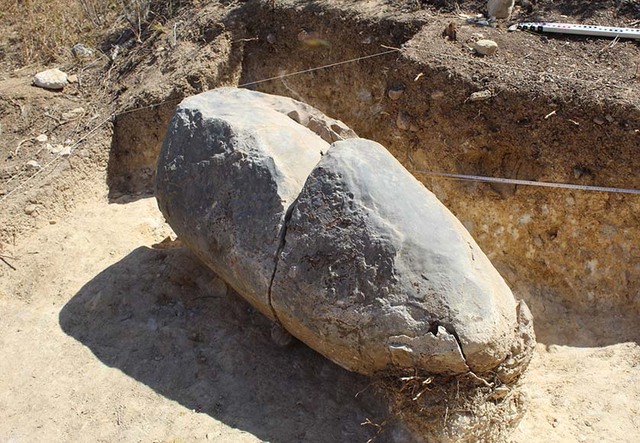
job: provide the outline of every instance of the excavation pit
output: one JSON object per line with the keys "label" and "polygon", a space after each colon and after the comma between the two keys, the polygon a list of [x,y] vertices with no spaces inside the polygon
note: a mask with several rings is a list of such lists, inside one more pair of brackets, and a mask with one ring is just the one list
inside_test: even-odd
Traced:
{"label": "excavation pit", "polygon": [[[359,135],[382,144],[459,218],[507,281],[516,296],[525,300],[536,318],[536,332],[540,343],[585,347],[602,346],[639,339],[635,321],[640,308],[640,197],[631,193],[590,191],[589,187],[640,189],[637,173],[640,111],[634,101],[638,93],[623,88],[602,88],[597,77],[574,77],[569,68],[532,69],[520,47],[542,52],[546,43],[528,34],[504,34],[483,29],[498,42],[503,59],[478,58],[462,45],[439,37],[447,20],[416,18],[406,14],[381,21],[372,10],[356,13],[314,2],[313,7],[261,6],[243,12],[244,21],[225,17],[225,30],[207,38],[206,47],[221,55],[208,66],[170,90],[155,91],[116,119],[109,172],[111,195],[116,200],[121,194],[152,194],[155,164],[166,126],[179,98],[217,86],[239,86],[302,100],[352,127]],[[527,186],[521,184],[454,180],[431,174],[438,173],[586,186],[582,189]],[[239,61],[229,63],[232,46]]]}

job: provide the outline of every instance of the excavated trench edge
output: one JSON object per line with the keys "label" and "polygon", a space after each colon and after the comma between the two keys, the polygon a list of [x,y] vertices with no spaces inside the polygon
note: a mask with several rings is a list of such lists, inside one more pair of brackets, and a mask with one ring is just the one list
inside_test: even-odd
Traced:
{"label": "excavated trench edge", "polygon": [[[240,77],[236,83],[242,84],[257,79],[269,76],[269,72],[273,72],[278,66],[291,67],[291,65],[281,65],[284,62],[276,60],[272,62],[271,60],[261,61],[260,57],[265,55],[265,51],[269,49],[265,42],[257,41],[246,45],[242,57],[242,61],[239,72],[237,73]],[[306,102],[311,105],[321,109],[328,115],[335,118],[340,118],[346,121],[354,129],[368,138],[376,140],[376,136],[372,136],[372,132],[380,136],[380,129],[376,128],[365,130],[349,122],[349,117],[345,112],[344,106],[333,106],[337,104],[328,99],[328,96],[310,94],[315,83],[305,77],[300,80],[300,84],[292,86],[300,91],[304,91],[304,95],[314,99]],[[444,73],[449,71],[443,70],[441,66],[432,66],[430,60],[425,60],[424,64],[402,53],[395,62],[398,72],[397,75],[393,75],[381,76],[376,73],[371,73],[371,80],[393,81],[395,76],[396,80],[407,76],[407,71],[425,68],[428,76],[432,76],[437,81]],[[556,303],[559,301],[563,302],[565,288],[555,281],[549,280],[549,283],[545,280],[541,286],[542,290],[548,290],[547,292],[533,293],[530,296],[525,294],[524,298],[535,313],[539,314],[545,310],[547,300]],[[272,289],[279,262],[281,252],[284,247],[287,225],[291,214],[288,209],[280,236],[280,243],[276,254],[274,270],[271,276],[268,289],[268,300],[270,308],[276,319],[279,322],[277,314],[272,303]],[[453,77],[448,87],[445,91],[447,93],[452,92],[451,103],[459,102],[459,94],[465,95],[468,90],[477,87],[471,81],[458,75]],[[408,31],[413,26],[417,24],[405,24],[405,29],[400,32],[393,38],[400,38],[392,42],[387,42],[394,46],[401,46],[403,42],[410,40],[415,35]],[[506,246],[507,252],[512,255],[503,257],[498,253],[497,260],[492,257],[492,263],[497,261],[496,268],[499,265],[504,265],[508,267],[513,264],[514,254],[518,251],[514,248],[509,250],[510,246]],[[364,64],[358,63],[354,64],[353,69],[358,71],[354,73],[354,77],[361,78],[366,75],[366,70],[379,64],[375,61],[368,61]],[[278,89],[283,89],[279,82],[262,84],[259,89],[264,92],[271,93],[278,93]],[[577,314],[581,314],[584,307],[578,303],[583,303],[577,296],[567,292],[567,302],[572,304],[575,302],[578,309]],[[299,20],[301,24],[318,22],[319,19],[311,17],[307,14],[301,14]],[[547,242],[551,245],[557,234],[559,228],[555,228],[551,225],[546,232],[551,238]],[[485,109],[486,115],[491,118],[494,118],[503,112],[494,107],[492,110]],[[523,146],[522,153],[520,159],[525,161],[529,160],[534,161],[534,159],[526,157],[531,154],[526,151],[531,147]],[[256,22],[256,16],[246,25],[249,27],[254,26],[252,32],[256,32],[261,29]],[[464,356],[463,349],[458,335],[445,327],[450,334],[456,339],[462,355]],[[609,138],[616,137],[622,133],[617,129],[612,126],[609,130]],[[538,282],[525,274],[516,277],[521,278],[524,283],[533,282]],[[415,135],[406,130],[404,133],[398,135],[406,141]],[[340,54],[345,55],[345,53],[350,54],[354,49],[351,45],[347,44]],[[624,292],[623,295],[613,299],[612,302],[619,303],[624,303]],[[518,267],[514,267],[514,274],[520,273],[521,269],[527,262],[525,261]],[[468,217],[468,215],[458,207],[458,217]],[[446,184],[441,186],[446,192],[450,188],[455,188],[455,185]],[[446,115],[435,109],[436,117],[442,118],[446,118]],[[503,100],[508,106],[508,100],[503,97],[510,95],[509,90],[501,95]],[[485,243],[482,247],[488,254],[492,252],[490,247]],[[505,131],[512,131],[514,123],[509,123],[506,127]],[[157,115],[156,109],[149,111],[140,111],[143,112],[149,112],[150,115]],[[385,27],[385,24],[375,23],[376,29]],[[540,231],[543,239],[546,247],[547,239],[544,235],[544,231]],[[552,98],[544,96],[541,101],[546,103]],[[560,140],[568,136],[563,133],[559,133]],[[452,134],[443,133],[443,137],[451,137]],[[442,147],[434,144],[433,149],[437,150]],[[475,105],[474,108],[484,109],[482,105]],[[461,115],[464,115],[465,108],[461,108]],[[318,79],[324,81],[324,77],[318,75]],[[150,190],[153,186],[146,186],[146,191]],[[349,20],[357,22],[359,20],[352,18]],[[388,145],[388,142],[380,141],[384,145]],[[501,196],[502,199],[511,198],[510,196],[505,197]],[[570,163],[562,166],[571,167]],[[323,75],[334,75],[329,73],[323,73]],[[542,252],[552,248],[541,249]],[[144,147],[140,147],[139,150],[141,153]],[[457,92],[453,88],[457,88],[461,90]],[[621,143],[629,140],[621,139]],[[485,185],[484,189],[488,189],[489,185]],[[633,238],[626,235],[625,239]],[[380,60],[386,60],[387,55]],[[588,112],[594,112],[590,107]],[[396,157],[398,153],[398,149],[395,150]],[[340,32],[347,33],[351,31],[343,31]],[[407,167],[406,161],[402,163]],[[508,281],[513,284],[513,279]],[[522,96],[521,101],[526,100]],[[615,336],[612,340],[618,340]],[[466,164],[463,166],[467,167],[470,165]],[[504,275],[503,270],[499,271]],[[268,29],[262,31],[266,33]],[[428,99],[428,95],[423,98]],[[124,174],[119,177],[124,178]],[[313,78],[317,77],[314,73]],[[425,90],[428,94],[429,89]],[[527,126],[522,127],[526,130]],[[617,109],[623,109],[623,106]],[[486,199],[486,196],[480,196]],[[470,220],[474,221],[472,216]],[[630,285],[634,283],[631,280]],[[533,289],[538,291],[537,287]],[[518,193],[524,192],[519,190]],[[546,203],[543,199],[542,203]],[[508,274],[505,278],[509,278]],[[632,286],[628,287],[632,290]],[[401,37],[396,36],[401,34]],[[536,202],[541,204],[541,201]],[[615,210],[620,210],[616,207]],[[575,106],[574,104],[569,106]],[[587,124],[582,126],[588,126]],[[515,155],[521,155],[516,153]],[[593,158],[596,158],[594,154]],[[492,190],[495,191],[492,186]]]}

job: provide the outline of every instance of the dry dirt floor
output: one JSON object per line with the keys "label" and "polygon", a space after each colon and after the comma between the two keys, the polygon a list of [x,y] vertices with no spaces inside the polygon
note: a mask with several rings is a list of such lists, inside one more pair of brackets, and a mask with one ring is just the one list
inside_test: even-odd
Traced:
{"label": "dry dirt floor", "polygon": [[[347,372],[300,343],[282,349],[270,339],[271,324],[182,247],[164,221],[152,196],[142,193],[116,194],[107,187],[112,130],[111,122],[92,132],[99,122],[110,121],[109,90],[89,91],[90,83],[70,85],[63,95],[30,87],[30,79],[41,65],[0,72],[0,329],[0,442],[319,442],[413,442],[405,429],[388,415],[385,402],[367,378]],[[520,383],[529,400],[526,414],[512,436],[513,443],[560,442],[640,442],[640,346],[637,341],[639,321],[598,312],[598,322],[557,309],[545,320],[543,300],[537,306],[536,330],[539,340],[530,368]],[[625,72],[625,93],[619,100],[637,107],[639,77],[626,68],[640,62],[638,45],[623,41],[616,45],[568,39],[583,44],[588,54],[622,54],[611,64],[614,73]],[[557,2],[568,9],[553,10],[554,1],[537,2],[557,14],[582,11],[573,17],[607,21],[602,13],[615,2],[630,23],[640,12],[637,1]],[[41,133],[56,134],[51,146],[73,146],[72,156],[58,156],[34,139]],[[124,77],[115,83],[123,97],[137,90],[141,83]],[[404,14],[413,14],[414,2],[388,1]],[[82,106],[83,114],[61,121],[62,113]],[[568,45],[564,40],[540,38],[540,45]],[[107,66],[99,75],[117,74]],[[602,90],[583,94],[607,95],[604,85]],[[580,75],[596,76],[586,67]],[[39,161],[39,167],[25,164],[32,159]],[[138,65],[152,69],[153,60]],[[627,138],[639,137],[632,127]],[[444,1],[422,4],[452,4]],[[482,2],[466,2],[475,7]]]}
{"label": "dry dirt floor", "polygon": [[[0,284],[0,339],[2,355],[0,362],[0,442],[56,441],[117,441],[166,442],[227,441],[315,442],[366,441],[373,431],[359,424],[384,418],[383,406],[371,395],[367,395],[367,380],[343,370],[298,343],[294,348],[279,348],[269,339],[269,324],[181,248],[160,242],[171,234],[151,197],[124,204],[108,204],[105,194],[77,207],[52,225],[45,226],[10,248],[17,270],[4,276]],[[584,348],[539,344],[524,383],[530,402],[525,417],[513,435],[514,442],[633,442],[640,433],[640,347],[635,343],[621,343],[603,347]],[[401,429],[394,429],[380,441],[409,441]]]}

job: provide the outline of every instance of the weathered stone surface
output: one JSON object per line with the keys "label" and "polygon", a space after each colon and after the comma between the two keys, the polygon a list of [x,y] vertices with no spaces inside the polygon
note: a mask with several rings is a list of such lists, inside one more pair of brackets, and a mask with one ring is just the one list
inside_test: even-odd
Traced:
{"label": "weathered stone surface", "polygon": [[493,17],[501,19],[509,18],[513,10],[514,4],[514,0],[488,0],[487,8],[489,17]]}
{"label": "weathered stone surface", "polygon": [[50,69],[38,73],[34,76],[33,83],[36,86],[41,87],[46,89],[57,90],[61,90],[66,86],[68,82],[67,78],[67,74],[57,69]]}
{"label": "weathered stone surface", "polygon": [[482,39],[474,42],[473,47],[477,53],[485,56],[489,56],[493,55],[497,51],[498,47],[497,43],[495,41],[486,39]]}
{"label": "weathered stone surface", "polygon": [[313,108],[288,98],[267,95],[242,89],[221,88],[186,99],[181,103],[172,120],[159,158],[157,174],[157,197],[160,209],[177,234],[200,258],[258,309],[270,318],[274,318],[269,302],[269,287],[274,272],[276,254],[282,240],[284,221],[288,208],[298,195],[308,175],[329,145],[316,134],[290,118],[287,113],[307,123],[312,122],[325,136],[354,134],[344,124],[325,117]]}
{"label": "weathered stone surface", "polygon": [[368,374],[394,367],[417,368],[440,373],[462,373],[470,369],[480,372],[495,368],[507,357],[517,329],[516,304],[509,288],[458,220],[419,182],[413,177],[379,144],[361,138],[335,143],[312,172],[294,206],[272,287],[272,305],[284,327],[296,337],[347,369]]}
{"label": "weathered stone surface", "polygon": [[517,328],[515,332],[515,338],[511,345],[509,353],[507,357],[497,370],[497,374],[502,383],[509,384],[514,382],[528,366],[532,358],[536,343],[535,333],[533,323],[533,317],[527,305],[521,299],[517,306]]}

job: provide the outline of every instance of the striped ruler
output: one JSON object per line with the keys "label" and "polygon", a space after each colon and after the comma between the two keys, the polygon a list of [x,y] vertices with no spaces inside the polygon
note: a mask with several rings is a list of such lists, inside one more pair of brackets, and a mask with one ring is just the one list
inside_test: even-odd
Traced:
{"label": "striped ruler", "polygon": [[613,27],[607,26],[583,25],[578,24],[562,23],[530,22],[514,24],[508,30],[513,31],[517,29],[548,33],[572,34],[577,35],[616,38],[621,38],[640,39],[640,29],[636,28]]}

